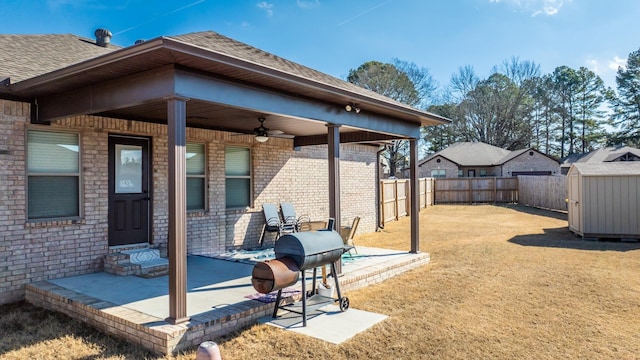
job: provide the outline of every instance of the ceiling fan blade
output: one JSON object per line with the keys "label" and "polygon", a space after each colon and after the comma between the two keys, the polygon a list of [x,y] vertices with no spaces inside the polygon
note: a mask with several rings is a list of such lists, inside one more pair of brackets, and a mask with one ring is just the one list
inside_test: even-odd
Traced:
{"label": "ceiling fan blade", "polygon": [[278,138],[282,138],[291,139],[295,138],[295,135],[287,134],[283,133],[281,134],[269,134],[270,137]]}

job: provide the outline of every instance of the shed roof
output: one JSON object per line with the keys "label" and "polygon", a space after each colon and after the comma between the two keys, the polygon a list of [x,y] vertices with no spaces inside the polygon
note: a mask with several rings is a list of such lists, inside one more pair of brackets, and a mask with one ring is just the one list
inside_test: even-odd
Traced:
{"label": "shed roof", "polygon": [[569,173],[577,172],[584,176],[640,176],[640,162],[606,162],[584,163],[579,162],[572,164]]}

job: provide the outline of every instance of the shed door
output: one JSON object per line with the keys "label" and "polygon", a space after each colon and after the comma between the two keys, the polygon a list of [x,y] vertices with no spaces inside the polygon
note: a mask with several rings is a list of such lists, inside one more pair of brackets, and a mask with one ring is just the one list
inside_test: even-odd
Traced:
{"label": "shed door", "polygon": [[582,204],[580,204],[580,180],[577,172],[573,172],[573,173],[569,175],[569,202],[568,206],[569,224],[570,229],[575,232],[582,233],[583,229],[582,228],[581,220]]}

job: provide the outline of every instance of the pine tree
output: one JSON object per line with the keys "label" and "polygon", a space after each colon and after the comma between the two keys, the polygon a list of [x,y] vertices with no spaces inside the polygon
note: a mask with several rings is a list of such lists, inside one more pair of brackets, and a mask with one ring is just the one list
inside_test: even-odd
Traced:
{"label": "pine tree", "polygon": [[640,49],[629,54],[627,61],[626,67],[619,67],[616,80],[618,96],[611,96],[611,101],[613,105],[613,125],[617,126],[619,130],[610,141],[610,145],[627,144],[640,146]]}

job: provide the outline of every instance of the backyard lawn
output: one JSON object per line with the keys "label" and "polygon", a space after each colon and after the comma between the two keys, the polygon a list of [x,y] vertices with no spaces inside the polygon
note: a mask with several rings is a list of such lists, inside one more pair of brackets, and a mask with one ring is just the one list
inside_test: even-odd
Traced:
{"label": "backyard lawn", "polygon": [[[442,206],[429,207],[421,212],[421,251],[431,253],[431,263],[380,284],[348,293],[352,307],[388,315],[386,320],[340,345],[334,345],[266,325],[255,325],[218,341],[223,359],[483,359],[638,359],[640,353],[640,243],[582,241],[567,230],[566,215],[518,206]],[[0,359],[126,359],[155,358],[142,349],[101,334],[65,317],[21,303],[0,307]],[[409,218],[388,225],[381,232],[357,236],[355,244],[409,250]],[[195,359],[195,351],[167,359]]]}

